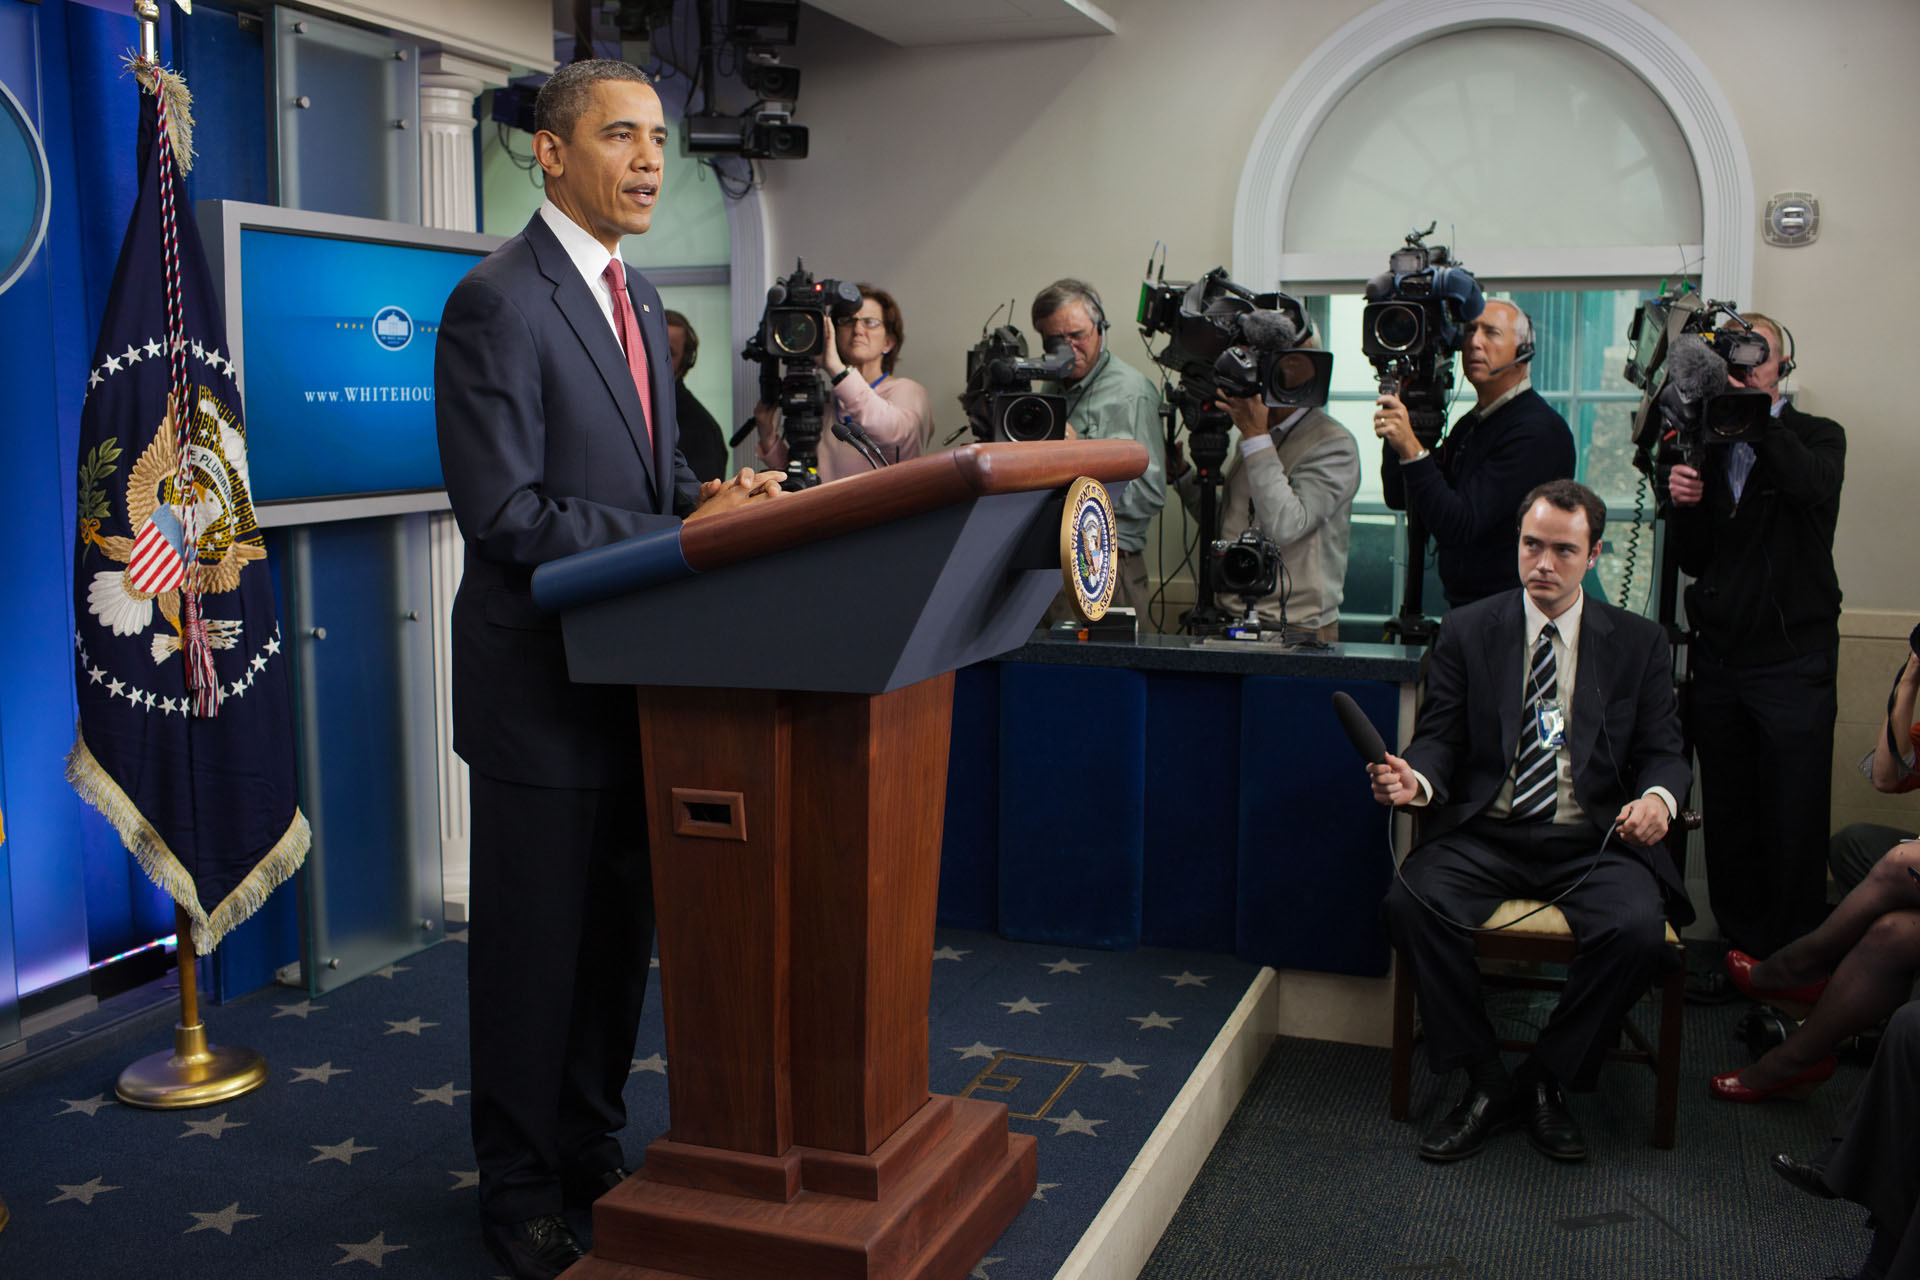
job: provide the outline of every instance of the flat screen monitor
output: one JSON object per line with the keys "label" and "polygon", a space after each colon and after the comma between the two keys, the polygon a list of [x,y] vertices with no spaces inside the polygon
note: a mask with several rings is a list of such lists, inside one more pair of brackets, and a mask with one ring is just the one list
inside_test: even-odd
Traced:
{"label": "flat screen monitor", "polygon": [[203,202],[198,214],[226,307],[228,337],[243,396],[253,501],[263,524],[358,516],[445,505],[434,420],[433,356],[444,303],[456,284],[501,238],[225,201]]}

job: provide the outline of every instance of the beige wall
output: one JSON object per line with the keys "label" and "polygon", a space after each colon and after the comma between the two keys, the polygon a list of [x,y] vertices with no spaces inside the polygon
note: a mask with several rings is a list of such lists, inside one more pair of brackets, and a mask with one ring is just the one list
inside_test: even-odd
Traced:
{"label": "beige wall", "polygon": [[[963,353],[995,304],[1017,296],[1022,327],[1033,291],[1059,274],[1083,274],[1103,290],[1114,318],[1115,352],[1143,366],[1146,358],[1130,323],[1142,268],[1156,239],[1170,245],[1169,270],[1184,279],[1230,260],[1232,207],[1242,165],[1258,123],[1300,61],[1338,27],[1369,7],[1359,0],[1280,4],[1270,0],[1112,0],[1118,35],[1027,44],[900,49],[812,10],[793,60],[807,71],[799,118],[812,128],[812,157],[801,163],[764,165],[774,267],[785,271],[799,252],[814,271],[875,280],[900,297],[910,329],[901,369],[930,386],[944,435],[957,424]],[[1837,555],[1849,609],[1907,609],[1920,604],[1905,565],[1879,548],[1920,466],[1920,427],[1905,402],[1906,323],[1879,326],[1920,295],[1911,211],[1919,207],[1920,86],[1907,65],[1920,43],[1920,6],[1909,0],[1864,0],[1812,9],[1791,0],[1753,0],[1732,12],[1691,0],[1659,0],[1644,6],[1694,50],[1731,105],[1749,151],[1757,206],[1778,190],[1811,190],[1823,199],[1820,243],[1792,251],[1757,245],[1751,300],[1793,326],[1802,357],[1801,404],[1849,428],[1849,474]],[[1516,157],[1511,180],[1526,183],[1525,157]]]}

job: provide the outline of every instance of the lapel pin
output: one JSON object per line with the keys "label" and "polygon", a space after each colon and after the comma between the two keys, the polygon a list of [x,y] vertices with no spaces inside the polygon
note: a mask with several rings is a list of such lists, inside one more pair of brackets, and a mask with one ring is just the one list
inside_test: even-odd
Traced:
{"label": "lapel pin", "polygon": [[650,304],[646,304],[642,303],[642,311],[650,313]]}

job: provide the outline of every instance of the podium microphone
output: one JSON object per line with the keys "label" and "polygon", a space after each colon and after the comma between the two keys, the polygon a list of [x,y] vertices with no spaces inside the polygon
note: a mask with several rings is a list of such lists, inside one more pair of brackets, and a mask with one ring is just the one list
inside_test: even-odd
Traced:
{"label": "podium microphone", "polygon": [[1336,691],[1332,696],[1333,709],[1347,737],[1357,753],[1369,764],[1385,764],[1387,751],[1382,736],[1351,696],[1342,691]]}

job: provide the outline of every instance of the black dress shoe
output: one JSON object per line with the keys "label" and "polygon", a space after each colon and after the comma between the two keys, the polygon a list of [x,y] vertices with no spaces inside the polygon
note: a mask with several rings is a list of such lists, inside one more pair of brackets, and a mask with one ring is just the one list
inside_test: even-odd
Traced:
{"label": "black dress shoe", "polygon": [[1781,1153],[1770,1157],[1769,1165],[1775,1172],[1798,1189],[1823,1199],[1835,1199],[1839,1196],[1824,1180],[1824,1170],[1821,1166]]}
{"label": "black dress shoe", "polygon": [[1560,1085],[1553,1081],[1535,1080],[1522,1088],[1518,1103],[1519,1119],[1524,1124],[1530,1144],[1553,1159],[1569,1162],[1583,1161],[1588,1155],[1583,1136],[1568,1110]]}
{"label": "black dress shoe", "polygon": [[483,1239],[491,1255],[507,1269],[514,1280],[553,1280],[574,1263],[587,1256],[561,1215],[549,1215],[507,1225],[483,1219]]}
{"label": "black dress shoe", "polygon": [[1477,1153],[1492,1134],[1512,1125],[1512,1097],[1494,1095],[1476,1087],[1470,1087],[1456,1105],[1429,1129],[1419,1142],[1418,1153],[1422,1159],[1434,1162],[1451,1162]]}
{"label": "black dress shoe", "polygon": [[594,1171],[579,1169],[568,1170],[562,1177],[563,1195],[567,1208],[588,1209],[598,1198],[617,1187],[631,1175],[630,1170],[616,1166],[609,1169]]}

